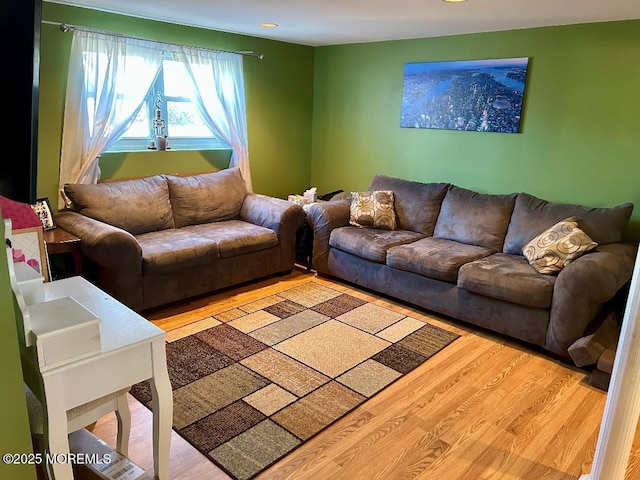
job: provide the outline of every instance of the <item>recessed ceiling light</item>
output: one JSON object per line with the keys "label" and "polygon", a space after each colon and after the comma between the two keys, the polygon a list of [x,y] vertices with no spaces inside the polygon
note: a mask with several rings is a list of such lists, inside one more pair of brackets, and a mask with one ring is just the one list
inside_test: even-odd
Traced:
{"label": "recessed ceiling light", "polygon": [[278,26],[278,24],[269,22],[262,22],[264,23],[259,23],[259,26],[266,28],[274,28]]}

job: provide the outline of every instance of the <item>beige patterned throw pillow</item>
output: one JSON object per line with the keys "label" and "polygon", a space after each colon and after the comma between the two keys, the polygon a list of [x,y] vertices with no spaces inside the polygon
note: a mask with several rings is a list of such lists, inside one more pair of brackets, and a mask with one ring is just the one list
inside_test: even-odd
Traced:
{"label": "beige patterned throw pillow", "polygon": [[368,191],[364,192],[352,192],[352,199],[350,209],[350,224],[356,226],[392,230],[396,229],[396,218],[394,204],[394,193],[391,191]]}
{"label": "beige patterned throw pillow", "polygon": [[523,253],[533,268],[540,273],[547,274],[554,274],[560,272],[562,268],[585,253],[599,246],[585,232],[580,229],[574,216],[559,222],[542,233],[529,242],[523,249]]}

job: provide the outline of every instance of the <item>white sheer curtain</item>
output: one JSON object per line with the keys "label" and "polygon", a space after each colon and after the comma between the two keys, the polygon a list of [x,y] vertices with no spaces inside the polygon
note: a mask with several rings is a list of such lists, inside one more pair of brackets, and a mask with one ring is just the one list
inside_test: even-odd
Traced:
{"label": "white sheer curtain", "polygon": [[118,140],[133,121],[144,100],[146,95],[162,64],[165,49],[163,44],[155,42],[75,29],[73,34],[64,115],[59,186],[59,208],[67,202],[63,192],[64,183],[96,183],[101,175],[98,162],[100,154]]}
{"label": "white sheer curtain", "polygon": [[178,57],[182,59],[194,86],[194,102],[206,124],[218,137],[229,145],[233,152],[230,165],[239,167],[248,189],[252,192],[252,185],[249,161],[246,118],[242,55],[231,53],[207,50],[183,46]]}

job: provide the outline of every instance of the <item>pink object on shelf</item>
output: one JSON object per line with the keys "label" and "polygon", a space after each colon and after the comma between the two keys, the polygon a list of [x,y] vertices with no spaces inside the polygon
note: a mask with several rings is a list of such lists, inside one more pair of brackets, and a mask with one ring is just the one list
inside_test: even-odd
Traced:
{"label": "pink object on shelf", "polygon": [[12,255],[14,262],[24,262],[26,261],[26,257],[22,250],[20,249],[12,249]]}
{"label": "pink object on shelf", "polygon": [[3,219],[11,219],[12,223],[12,230],[17,230],[36,227],[42,227],[42,223],[38,215],[33,210],[29,204],[15,201],[1,195],[0,196],[0,207]]}

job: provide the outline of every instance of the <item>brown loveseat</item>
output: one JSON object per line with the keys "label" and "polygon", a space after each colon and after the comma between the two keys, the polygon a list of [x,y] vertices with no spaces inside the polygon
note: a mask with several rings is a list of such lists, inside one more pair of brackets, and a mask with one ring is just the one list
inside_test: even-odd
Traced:
{"label": "brown loveseat", "polygon": [[82,251],[88,266],[88,275],[97,285],[134,310],[139,311],[274,274],[292,271],[294,260],[296,231],[303,222],[303,208],[285,200],[248,192],[238,168],[190,176],[159,175],[138,179],[92,184],[68,184],[64,186],[65,193],[72,202],[72,208],[57,213],[56,221],[59,226],[81,238]]}
{"label": "brown loveseat", "polygon": [[[564,358],[568,358],[568,348],[579,339],[631,277],[637,245],[621,243],[622,234],[634,206],[629,203],[611,208],[596,208],[548,202],[525,193],[501,195],[482,194],[445,183],[423,183],[377,175],[370,184],[369,191],[393,191],[396,228],[391,230],[350,225],[350,200],[312,204],[307,213],[307,220],[314,230],[313,265],[320,275],[331,275],[364,287],[467,322],[534,344]],[[523,246],[557,222],[572,216],[598,246],[565,266],[557,275],[542,274],[535,270],[523,255]]]}

